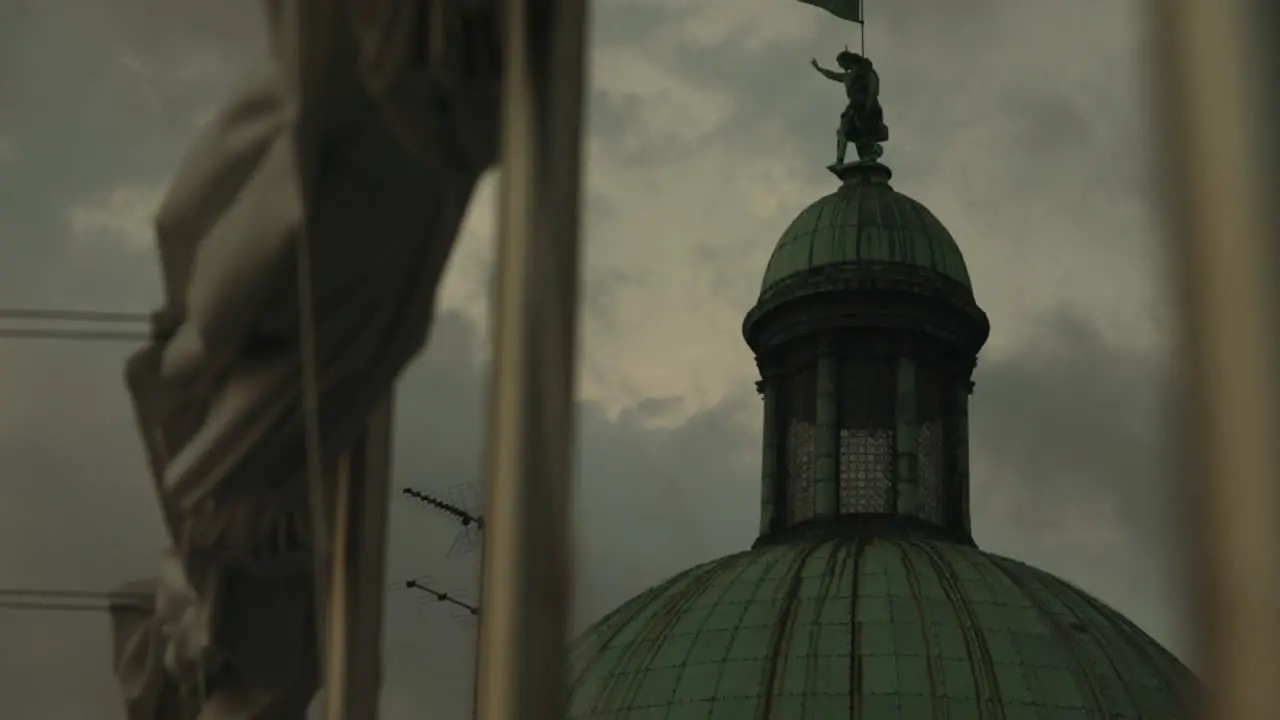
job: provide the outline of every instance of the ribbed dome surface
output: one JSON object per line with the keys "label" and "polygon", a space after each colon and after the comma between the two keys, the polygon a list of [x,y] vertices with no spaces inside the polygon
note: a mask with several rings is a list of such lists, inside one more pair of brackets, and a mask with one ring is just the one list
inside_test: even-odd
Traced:
{"label": "ribbed dome surface", "polygon": [[693,568],[631,600],[593,626],[573,648],[569,718],[664,719],[668,720],[804,718],[887,720],[898,718],[1176,720],[1187,716],[1196,681],[1184,666],[1126,619],[1082,591],[1039,570],[965,546],[922,538],[805,538],[737,554]]}
{"label": "ribbed dome surface", "polygon": [[869,263],[913,266],[954,280],[971,290],[970,277],[963,257],[954,239],[940,221],[922,204],[894,190],[884,181],[858,181],[854,180],[808,206],[788,227],[777,244],[764,273],[761,290],[762,299],[784,283],[811,270],[831,265]]}

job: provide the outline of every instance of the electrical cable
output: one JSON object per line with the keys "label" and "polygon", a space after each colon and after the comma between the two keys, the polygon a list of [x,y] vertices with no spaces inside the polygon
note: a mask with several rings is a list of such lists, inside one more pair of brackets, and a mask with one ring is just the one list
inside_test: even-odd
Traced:
{"label": "electrical cable", "polygon": [[88,310],[17,308],[0,308],[0,320],[50,320],[72,322],[127,323],[145,324],[150,322],[151,316],[146,313]]}
{"label": "electrical cable", "polygon": [[23,326],[22,321],[130,325],[145,325],[150,323],[150,315],[145,313],[109,311],[0,307],[0,321],[19,321],[17,327],[0,327],[0,339],[57,340],[68,340],[110,342],[144,342],[151,339],[150,333],[125,330],[104,330],[67,327],[55,327],[47,325]]}
{"label": "electrical cable", "polygon": [[146,611],[152,607],[149,596],[133,593],[114,593],[98,591],[38,589],[30,588],[0,588],[0,610],[25,611],[74,612],[109,612],[114,610],[127,609]]}
{"label": "electrical cable", "polygon": [[105,342],[139,342],[151,340],[151,336],[146,333],[119,331],[104,331],[73,329],[35,328],[0,328],[0,339],[61,340],[71,340]]}

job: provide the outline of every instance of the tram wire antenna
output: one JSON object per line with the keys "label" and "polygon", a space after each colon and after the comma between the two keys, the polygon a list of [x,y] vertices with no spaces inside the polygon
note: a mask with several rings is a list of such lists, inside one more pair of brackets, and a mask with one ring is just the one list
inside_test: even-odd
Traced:
{"label": "tram wire antenna", "polygon": [[466,611],[472,616],[479,616],[479,608],[475,605],[463,601],[448,593],[438,591],[424,584],[417,580],[409,580],[405,582],[405,587],[409,589],[417,590],[435,598],[438,602],[449,603]]}
{"label": "tram wire antenna", "polygon": [[484,520],[482,516],[475,515],[452,503],[446,501],[431,494],[409,487],[405,487],[400,491],[405,495],[442,512],[452,517],[464,527],[474,526],[478,529],[484,529]]}

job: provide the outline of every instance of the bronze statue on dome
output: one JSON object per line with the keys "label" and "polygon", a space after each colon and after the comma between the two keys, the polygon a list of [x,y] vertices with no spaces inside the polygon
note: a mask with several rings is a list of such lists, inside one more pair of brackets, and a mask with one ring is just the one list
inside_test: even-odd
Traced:
{"label": "bronze statue on dome", "polygon": [[836,63],[842,70],[836,71],[823,68],[815,58],[810,63],[825,78],[844,84],[848,105],[842,113],[837,135],[837,154],[836,165],[844,165],[848,143],[853,142],[860,162],[874,162],[883,155],[882,143],[888,141],[889,133],[883,117],[883,110],[879,101],[879,78],[871,61],[860,54],[851,52],[846,49],[837,55]]}

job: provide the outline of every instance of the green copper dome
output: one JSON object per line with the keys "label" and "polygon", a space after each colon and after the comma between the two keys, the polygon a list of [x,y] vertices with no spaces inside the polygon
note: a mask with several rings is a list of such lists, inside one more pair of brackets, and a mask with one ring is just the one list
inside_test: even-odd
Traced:
{"label": "green copper dome", "polygon": [[737,554],[691,569],[633,599],[597,623],[576,643],[571,660],[570,718],[648,719],[857,718],[888,720],[899,718],[1177,720],[1188,716],[1194,677],[1171,655],[1122,616],[1080,590],[1040,570],[963,545],[916,537],[808,537]]}
{"label": "green copper dome", "polygon": [[889,172],[884,166],[874,164],[843,170],[843,186],[805,208],[785,231],[775,248],[764,273],[761,290],[762,299],[781,286],[813,270],[830,266],[866,264],[907,266],[955,280],[971,292],[970,277],[962,254],[948,230],[926,207],[909,197],[897,192],[888,184]]}

